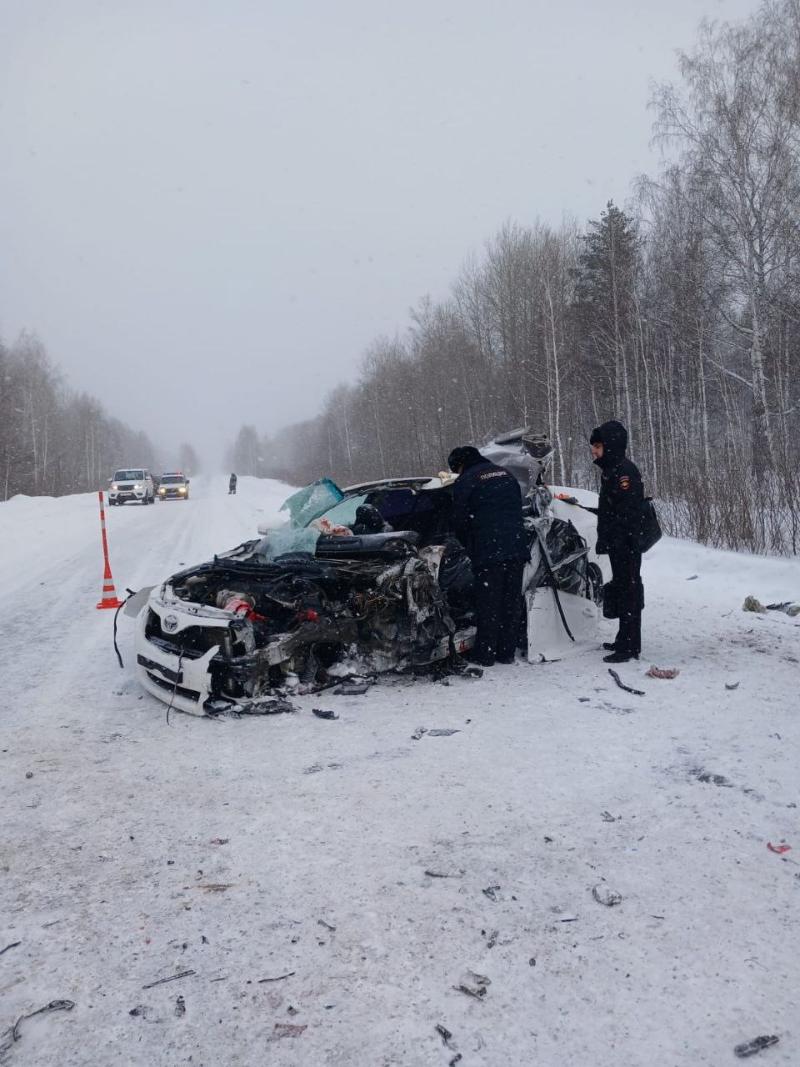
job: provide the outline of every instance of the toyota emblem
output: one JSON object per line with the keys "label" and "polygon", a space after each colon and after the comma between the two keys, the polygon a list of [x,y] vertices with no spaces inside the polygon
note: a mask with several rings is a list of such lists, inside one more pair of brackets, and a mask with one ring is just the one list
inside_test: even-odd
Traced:
{"label": "toyota emblem", "polygon": [[163,622],[163,629],[169,633],[174,633],[178,627],[178,618],[173,614],[169,614],[164,617]]}

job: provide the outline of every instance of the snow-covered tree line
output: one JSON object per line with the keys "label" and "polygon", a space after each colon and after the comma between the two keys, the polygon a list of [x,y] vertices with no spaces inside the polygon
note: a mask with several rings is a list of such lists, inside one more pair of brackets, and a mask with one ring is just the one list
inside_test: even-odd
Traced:
{"label": "snow-covered tree line", "polygon": [[695,50],[680,57],[681,82],[659,88],[653,97],[656,135],[668,149],[669,162],[658,179],[640,179],[627,212],[611,204],[587,227],[506,224],[463,268],[446,301],[424,301],[413,311],[406,335],[378,338],[367,351],[357,381],[332,391],[318,417],[266,438],[244,427],[235,450],[239,470],[302,482],[328,472],[342,482],[439,470],[454,444],[483,441],[521,423],[548,430],[557,448],[555,477],[561,482],[593,484],[585,440],[592,425],[615,415],[631,428],[634,458],[642,465],[649,490],[663,502],[672,530],[720,545],[800,552],[800,8],[799,0],[769,0],[744,24],[703,25]]}
{"label": "snow-covered tree line", "polygon": [[75,393],[66,387],[59,372],[50,361],[42,344],[29,335],[23,335],[15,345],[6,348],[0,341],[0,501],[19,493],[34,495],[57,495],[104,488],[116,466],[133,463],[154,466],[153,446],[145,434],[135,431],[106,413],[96,399],[84,393]]}

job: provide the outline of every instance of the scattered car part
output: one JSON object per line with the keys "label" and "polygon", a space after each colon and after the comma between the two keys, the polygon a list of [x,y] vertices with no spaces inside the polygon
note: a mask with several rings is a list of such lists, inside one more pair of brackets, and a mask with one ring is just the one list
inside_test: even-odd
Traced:
{"label": "scattered car part", "polygon": [[622,903],[622,896],[618,893],[611,890],[606,886],[600,884],[593,887],[591,892],[594,899],[599,903],[609,907],[613,907]]}
{"label": "scattered car part", "polygon": [[619,688],[634,695],[646,695],[644,691],[631,687],[622,682],[618,673],[609,667],[608,672],[611,676]]}
{"label": "scattered car part", "polygon": [[0,1058],[4,1058],[6,1054],[21,1038],[20,1028],[23,1022],[38,1016],[58,1011],[70,1011],[76,1006],[73,1001],[65,999],[52,1001],[37,1010],[20,1016],[13,1025],[0,1035]]}
{"label": "scattered car part", "polygon": [[734,1052],[737,1057],[744,1058],[751,1056],[769,1047],[778,1043],[779,1039],[778,1035],[761,1035],[747,1042],[741,1043],[734,1047]]}
{"label": "scattered car part", "polygon": [[651,664],[651,666],[646,673],[646,676],[657,679],[671,680],[675,678],[680,674],[680,670],[677,668],[660,668]]}

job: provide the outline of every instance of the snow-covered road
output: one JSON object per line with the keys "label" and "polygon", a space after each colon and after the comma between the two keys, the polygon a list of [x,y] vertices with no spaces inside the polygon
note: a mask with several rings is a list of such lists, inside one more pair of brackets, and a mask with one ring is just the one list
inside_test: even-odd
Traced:
{"label": "snow-covered road", "polygon": [[[761,1034],[779,1034],[780,1042],[756,1058],[765,1064],[800,1064],[800,708],[800,620],[740,611],[746,593],[767,601],[800,598],[800,563],[719,553],[686,543],[663,542],[646,562],[645,660],[619,673],[647,695],[634,697],[616,688],[595,650],[581,650],[557,663],[493,668],[478,681],[394,681],[359,697],[306,697],[300,715],[222,722],[173,715],[139,690],[130,668],[132,622],[121,620],[122,672],[112,652],[110,612],[96,612],[101,573],[96,496],[14,500],[0,506],[1,853],[0,863],[0,1033],[19,1016],[62,997],[76,1008],[24,1022],[6,1061],[27,1067],[133,1065],[404,1065],[508,1067],[688,1067],[736,1063],[733,1046]],[[286,487],[242,478],[234,498],[222,478],[195,480],[190,501],[108,510],[111,556],[117,588],[137,588],[254,535],[256,525],[275,516]],[[649,663],[682,669],[673,682],[645,678]],[[592,888],[622,895],[618,907],[598,903]],[[336,707],[337,722],[312,717],[310,707]],[[411,739],[417,726],[457,732]],[[186,977],[146,989],[149,983],[186,971]],[[785,841],[794,848],[781,856],[766,847]]]}

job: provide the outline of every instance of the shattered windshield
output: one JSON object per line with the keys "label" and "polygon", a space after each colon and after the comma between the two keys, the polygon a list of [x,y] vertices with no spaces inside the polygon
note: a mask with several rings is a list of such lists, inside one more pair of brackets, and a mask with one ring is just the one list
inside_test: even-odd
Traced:
{"label": "shattered windshield", "polygon": [[298,527],[306,527],[316,518],[322,515],[331,507],[343,499],[343,492],[330,478],[323,478],[291,495],[281,507],[281,511],[288,511],[292,525]]}
{"label": "shattered windshield", "polygon": [[328,527],[345,526],[350,527],[356,522],[356,510],[369,499],[367,494],[361,494],[356,496],[345,498],[312,521],[314,526],[319,528]]}

